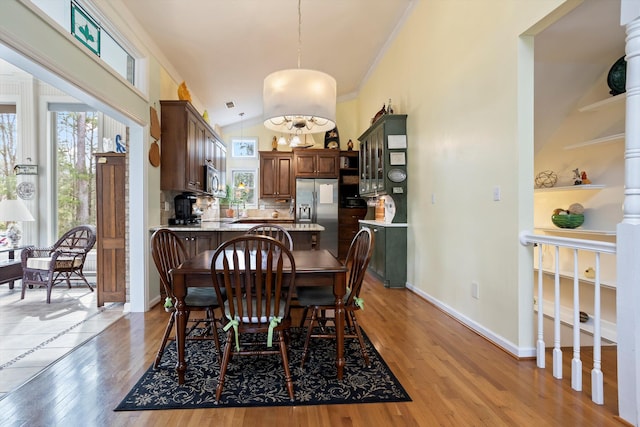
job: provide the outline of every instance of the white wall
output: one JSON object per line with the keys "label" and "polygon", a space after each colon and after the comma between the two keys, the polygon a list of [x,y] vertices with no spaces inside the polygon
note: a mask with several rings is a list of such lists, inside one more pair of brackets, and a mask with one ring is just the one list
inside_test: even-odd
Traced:
{"label": "white wall", "polygon": [[[529,305],[525,314],[519,307],[523,298],[532,301],[531,281],[520,283],[521,271],[519,254],[528,252],[518,244],[518,230],[523,226],[517,213],[532,207],[532,200],[519,200],[520,155],[532,163],[532,138],[529,133],[529,148],[519,146],[518,107],[518,74],[534,72],[518,68],[520,35],[563,2],[554,0],[532,2],[474,1],[420,1],[406,24],[363,88],[358,100],[359,126],[362,131],[383,102],[392,97],[396,113],[408,113],[409,231],[408,283],[419,292],[481,331],[486,331],[513,352],[529,351],[533,342]],[[478,281],[480,288],[479,300],[471,297],[471,281]],[[493,201],[493,190],[500,186],[501,201]]]}

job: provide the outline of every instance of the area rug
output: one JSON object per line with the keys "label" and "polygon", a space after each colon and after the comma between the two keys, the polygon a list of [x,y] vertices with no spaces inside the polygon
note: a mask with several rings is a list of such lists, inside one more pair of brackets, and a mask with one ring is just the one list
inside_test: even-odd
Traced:
{"label": "area rug", "polygon": [[178,386],[175,366],[177,358],[174,342],[166,348],[160,367],[156,370],[151,366],[115,410],[123,411],[231,407],[286,406],[395,402],[411,401],[410,397],[366,336],[365,340],[371,363],[370,367],[365,366],[357,339],[345,340],[345,363],[343,381],[336,380],[335,341],[325,339],[312,339],[309,355],[303,369],[300,364],[304,341],[304,330],[293,329],[288,349],[295,393],[295,401],[291,403],[286,389],[281,359],[277,356],[245,356],[232,358],[225,379],[225,384],[220,402],[215,404],[215,396],[219,367],[213,341],[188,341],[185,350],[188,366],[185,383]]}

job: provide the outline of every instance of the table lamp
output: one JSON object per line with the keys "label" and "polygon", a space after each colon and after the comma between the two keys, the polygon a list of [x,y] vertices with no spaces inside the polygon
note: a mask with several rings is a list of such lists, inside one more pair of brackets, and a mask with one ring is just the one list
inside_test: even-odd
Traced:
{"label": "table lamp", "polygon": [[6,235],[9,239],[13,247],[17,247],[21,238],[22,232],[18,223],[24,221],[34,221],[34,218],[20,199],[11,200],[0,200],[0,221],[12,222],[14,223],[8,226]]}

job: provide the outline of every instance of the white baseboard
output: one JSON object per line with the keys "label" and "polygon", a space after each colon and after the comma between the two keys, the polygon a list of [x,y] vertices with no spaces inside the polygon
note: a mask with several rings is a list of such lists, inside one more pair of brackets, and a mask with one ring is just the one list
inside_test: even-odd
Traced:
{"label": "white baseboard", "polygon": [[434,305],[441,310],[457,320],[472,330],[502,349],[518,358],[536,358],[536,351],[535,347],[518,347],[508,340],[501,336],[496,334],[463,314],[458,312],[451,307],[438,300],[407,282],[406,288],[415,293]]}
{"label": "white baseboard", "polygon": [[150,309],[161,302],[161,296],[159,295],[149,301],[148,309]]}

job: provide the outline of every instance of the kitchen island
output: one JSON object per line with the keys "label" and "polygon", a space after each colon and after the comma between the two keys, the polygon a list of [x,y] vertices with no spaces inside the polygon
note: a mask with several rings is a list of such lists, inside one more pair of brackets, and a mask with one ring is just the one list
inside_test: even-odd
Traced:
{"label": "kitchen island", "polygon": [[[245,222],[239,221],[232,222],[228,221],[209,221],[194,225],[162,225],[149,228],[151,233],[161,228],[166,228],[176,233],[182,240],[189,255],[192,257],[205,250],[216,249],[222,242],[246,233],[251,228],[257,223],[249,222]],[[319,247],[321,232],[324,231],[324,227],[318,224],[312,223],[307,223],[277,222],[269,221],[269,224],[279,225],[290,233],[292,237],[295,249],[314,249]]]}

